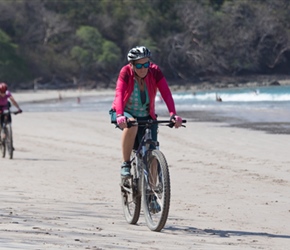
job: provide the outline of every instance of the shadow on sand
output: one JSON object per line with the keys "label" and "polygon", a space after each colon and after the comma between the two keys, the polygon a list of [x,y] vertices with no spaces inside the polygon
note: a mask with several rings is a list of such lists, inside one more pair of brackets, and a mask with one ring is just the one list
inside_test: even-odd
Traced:
{"label": "shadow on sand", "polygon": [[281,238],[290,239],[290,235],[272,234],[267,233],[263,232],[252,232],[246,231],[226,230],[206,229],[200,229],[192,227],[166,227],[165,229],[164,227],[164,232],[168,231],[175,232],[183,232],[187,234],[206,235],[215,235],[221,237],[241,236],[257,236],[262,237],[277,238]]}

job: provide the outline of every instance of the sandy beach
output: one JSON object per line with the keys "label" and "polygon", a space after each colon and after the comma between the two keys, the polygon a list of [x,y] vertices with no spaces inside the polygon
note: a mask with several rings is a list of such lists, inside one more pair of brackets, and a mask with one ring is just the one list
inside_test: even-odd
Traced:
{"label": "sandy beach", "polygon": [[[110,124],[108,110],[93,112],[28,112],[24,111],[22,115],[13,116],[13,127],[15,151],[13,159],[1,158],[0,193],[0,249],[134,249],[219,249],[223,250],[244,249],[257,249],[278,250],[289,249],[290,239],[290,201],[289,197],[290,179],[290,135],[267,134],[266,132],[226,126],[222,123],[204,122],[187,122],[186,128],[174,129],[159,127],[159,138],[162,151],[165,155],[169,164],[171,177],[171,205],[168,220],[164,229],[159,233],[152,232],[146,227],[143,212],[137,225],[126,224],[122,211],[119,182],[121,157],[120,144],[121,132]],[[44,92],[31,93],[15,93],[14,96],[19,103],[53,98],[57,98],[57,92]],[[61,95],[65,98],[76,98],[80,93],[69,91]],[[111,93],[96,91],[81,95],[106,95]]]}

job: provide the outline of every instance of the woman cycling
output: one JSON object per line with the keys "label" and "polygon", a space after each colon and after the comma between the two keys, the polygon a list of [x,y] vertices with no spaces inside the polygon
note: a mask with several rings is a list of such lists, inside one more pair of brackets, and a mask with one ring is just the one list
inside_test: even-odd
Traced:
{"label": "woman cycling", "polygon": [[[170,119],[174,122],[175,129],[182,125],[182,118],[176,115],[175,106],[171,91],[163,74],[158,66],[150,61],[151,54],[149,49],[143,46],[138,46],[131,49],[128,54],[127,57],[129,63],[122,68],[119,74],[116,86],[115,96],[110,113],[112,121],[117,121],[118,127],[123,130],[121,146],[122,144],[122,150],[123,162],[121,166],[121,176],[124,177],[129,176],[131,167],[130,162],[130,157],[136,138],[138,143],[141,139],[143,135],[143,130],[138,130],[138,126],[127,127],[127,119],[132,120],[141,120],[156,119],[157,117],[155,113],[155,99],[158,89],[167,107],[170,115]],[[157,142],[157,124],[152,125],[152,139]]]}
{"label": "woman cycling", "polygon": [[[10,105],[10,102],[7,100],[9,99],[12,103],[18,110],[19,113],[23,112],[22,111],[19,106],[18,104],[8,89],[7,84],[2,82],[1,84],[0,82],[0,114],[2,114],[4,110],[5,110],[9,109]],[[3,116],[1,116],[1,126],[2,128],[3,120]],[[2,137],[5,137],[5,135],[2,135]]]}

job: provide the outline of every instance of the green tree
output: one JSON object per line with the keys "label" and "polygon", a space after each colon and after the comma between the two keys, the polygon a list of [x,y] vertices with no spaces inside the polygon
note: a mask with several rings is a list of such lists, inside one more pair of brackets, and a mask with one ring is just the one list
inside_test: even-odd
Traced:
{"label": "green tree", "polygon": [[106,40],[104,40],[102,44],[102,51],[98,57],[98,59],[97,57],[98,63],[102,64],[102,65],[104,68],[108,68],[112,70],[114,68],[119,64],[119,62],[121,54],[120,50],[113,42]]}
{"label": "green tree", "polygon": [[77,30],[76,35],[79,40],[79,44],[73,47],[71,51],[71,55],[79,64],[81,68],[80,76],[80,80],[83,80],[88,73],[93,71],[97,69],[106,69],[111,70],[119,64],[121,52],[117,45],[110,41],[104,39],[100,33],[96,28],[88,26],[82,26]]}
{"label": "green tree", "polygon": [[17,45],[13,44],[11,41],[10,37],[4,32],[0,29],[0,80],[10,82],[22,80],[26,80],[29,75],[25,64],[23,59],[17,55]]}

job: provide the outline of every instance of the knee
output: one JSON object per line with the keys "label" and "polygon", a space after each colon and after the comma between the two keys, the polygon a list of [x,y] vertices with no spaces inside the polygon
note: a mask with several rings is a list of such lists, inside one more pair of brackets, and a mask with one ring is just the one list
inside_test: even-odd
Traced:
{"label": "knee", "polygon": [[138,129],[138,127],[137,126],[133,126],[129,128],[125,128],[123,131],[124,135],[129,136],[136,136]]}

